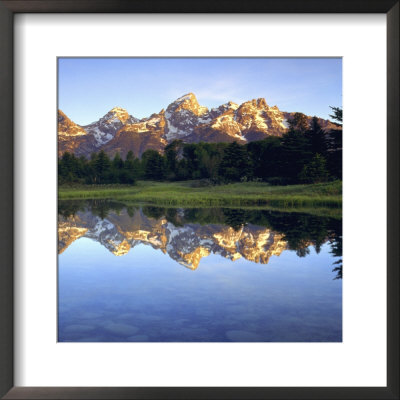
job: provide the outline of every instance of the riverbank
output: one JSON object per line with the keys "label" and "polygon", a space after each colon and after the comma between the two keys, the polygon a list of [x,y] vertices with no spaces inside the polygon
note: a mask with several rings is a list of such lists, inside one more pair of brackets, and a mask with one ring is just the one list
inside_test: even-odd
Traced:
{"label": "riverbank", "polygon": [[196,181],[168,182],[139,181],[134,185],[95,185],[59,186],[59,199],[112,199],[126,201],[142,202],[160,205],[187,206],[260,206],[285,207],[329,207],[340,208],[342,204],[342,184],[339,180],[334,182],[306,185],[274,186],[260,182],[248,182],[217,185],[202,186],[202,182]]}

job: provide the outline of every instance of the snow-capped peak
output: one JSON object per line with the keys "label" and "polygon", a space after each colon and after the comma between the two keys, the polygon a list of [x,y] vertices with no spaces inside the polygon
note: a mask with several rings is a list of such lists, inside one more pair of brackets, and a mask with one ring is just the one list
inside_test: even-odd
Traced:
{"label": "snow-capped peak", "polygon": [[186,100],[192,101],[195,100],[197,102],[196,96],[192,93],[191,92],[189,93],[184,95],[175,100],[175,103],[180,103]]}
{"label": "snow-capped peak", "polygon": [[189,112],[197,116],[200,116],[208,112],[208,107],[200,106],[195,95],[191,92],[180,97],[170,104],[167,109],[168,112],[173,112],[177,113],[182,112],[184,113]]}
{"label": "snow-capped peak", "polygon": [[122,112],[126,113],[127,112],[126,109],[125,109],[121,107],[115,107],[111,109],[110,112],[115,112],[117,113]]}
{"label": "snow-capped peak", "polygon": [[119,107],[115,107],[111,109],[110,112],[117,114],[124,114],[128,112],[124,109],[126,108]]}
{"label": "snow-capped peak", "polygon": [[85,126],[84,127],[87,132],[95,138],[97,147],[101,146],[105,144],[115,137],[116,132],[120,129],[125,125],[134,123],[138,121],[138,120],[130,115],[124,108],[118,107],[114,107],[101,118],[97,121]]}
{"label": "snow-capped peak", "polygon": [[194,94],[192,93],[187,93],[170,104],[167,108],[164,113],[166,124],[166,137],[168,141],[176,139],[180,139],[189,135],[193,132],[193,129],[200,124],[206,123],[211,121],[211,118],[208,118],[208,107],[200,106]]}
{"label": "snow-capped peak", "polygon": [[228,102],[222,105],[222,107],[227,108],[225,109],[230,109],[237,110],[239,107],[239,105],[231,101],[228,101]]}
{"label": "snow-capped peak", "polygon": [[113,118],[116,118],[123,123],[125,123],[130,117],[129,113],[124,109],[120,107],[115,107],[109,111],[106,115],[108,117],[111,113],[111,118],[109,118],[109,121],[112,122]]}

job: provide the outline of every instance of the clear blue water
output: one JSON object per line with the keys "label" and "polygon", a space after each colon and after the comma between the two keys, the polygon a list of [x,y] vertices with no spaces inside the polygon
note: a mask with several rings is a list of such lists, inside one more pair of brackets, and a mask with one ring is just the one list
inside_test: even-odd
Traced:
{"label": "clear blue water", "polygon": [[[218,213],[212,212],[212,223],[204,223],[204,211],[202,224],[196,222],[192,210],[153,210],[146,215],[141,208],[133,210],[111,208],[101,215],[86,204],[80,210],[60,215],[60,250],[58,270],[58,340],[64,342],[340,342],[342,338],[342,284],[341,271],[339,248],[340,221],[311,217],[311,227],[306,215],[301,220],[308,226],[300,227],[298,218],[280,213],[278,224],[274,213],[270,214],[275,227],[287,219],[294,229],[281,232],[268,228],[265,217],[261,226],[246,221],[232,228],[225,217],[218,225]],[[182,257],[183,252],[192,254],[199,247],[208,248],[200,259],[189,260]],[[259,256],[276,246],[268,259]],[[221,242],[221,232],[228,236],[230,241]],[[114,255],[121,247],[122,242],[123,255]],[[273,241],[265,239],[266,235],[270,238],[275,233]],[[316,226],[325,228],[315,231]],[[296,239],[303,241],[297,245]],[[173,217],[165,218],[168,213]]]}

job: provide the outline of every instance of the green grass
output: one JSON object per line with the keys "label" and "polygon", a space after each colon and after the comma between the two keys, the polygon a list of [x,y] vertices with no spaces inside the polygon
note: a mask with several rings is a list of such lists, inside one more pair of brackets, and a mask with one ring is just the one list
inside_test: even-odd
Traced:
{"label": "green grass", "polygon": [[83,186],[69,187],[59,186],[59,199],[94,199],[99,198],[139,202],[170,206],[266,206],[284,208],[305,208],[309,207],[340,208],[342,204],[342,185],[340,181],[326,183],[307,185],[273,186],[266,183],[254,182],[236,183],[221,185],[198,187],[198,182],[194,181],[174,182],[162,182],[140,181],[134,186],[114,185]]}

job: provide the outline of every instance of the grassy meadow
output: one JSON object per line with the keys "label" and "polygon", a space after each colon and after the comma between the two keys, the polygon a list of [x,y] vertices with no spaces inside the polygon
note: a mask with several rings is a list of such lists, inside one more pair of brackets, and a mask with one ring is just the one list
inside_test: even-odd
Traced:
{"label": "grassy meadow", "polygon": [[110,199],[140,203],[147,203],[166,206],[193,206],[197,207],[206,206],[263,206],[283,208],[342,208],[342,181],[315,184],[282,186],[272,186],[267,183],[257,182],[245,182],[220,185],[211,185],[203,186],[202,181],[159,182],[151,181],[139,181],[134,185],[103,185],[59,186],[59,199]]}

